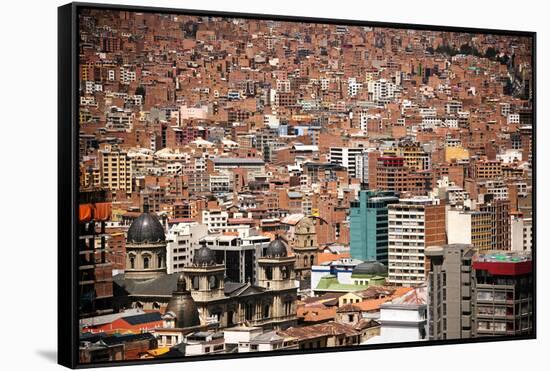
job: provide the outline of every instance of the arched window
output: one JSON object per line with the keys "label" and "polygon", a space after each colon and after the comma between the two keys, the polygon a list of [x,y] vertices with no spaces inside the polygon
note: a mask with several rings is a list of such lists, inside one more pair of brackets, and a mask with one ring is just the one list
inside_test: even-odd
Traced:
{"label": "arched window", "polygon": [[269,316],[270,308],[269,304],[265,304],[264,307],[263,316],[264,318],[268,318]]}
{"label": "arched window", "polygon": [[305,266],[309,265],[308,264],[308,259],[306,255],[304,255],[303,260],[304,267]]}
{"label": "arched window", "polygon": [[218,280],[216,276],[213,275],[209,277],[209,283],[210,289],[214,289],[218,288]]}
{"label": "arched window", "polygon": [[254,313],[254,304],[250,303],[247,303],[245,306],[245,319],[250,321],[251,320],[253,319]]}
{"label": "arched window", "polygon": [[281,273],[282,279],[288,279],[288,270],[286,266],[282,266],[284,267],[281,267]]}
{"label": "arched window", "polygon": [[265,270],[266,279],[268,280],[272,280],[273,279],[272,268],[273,267],[266,267]]}
{"label": "arched window", "polygon": [[313,266],[314,264],[314,255],[311,255],[310,258],[310,265]]}
{"label": "arched window", "polygon": [[193,288],[194,290],[198,290],[199,288],[199,278],[198,276],[194,276],[193,279]]}
{"label": "arched window", "polygon": [[143,258],[143,267],[144,269],[148,269],[149,267],[150,261],[149,256],[148,258],[147,256]]}
{"label": "arched window", "polygon": [[130,262],[130,269],[135,269],[135,258],[134,256],[130,256],[129,260]]}
{"label": "arched window", "polygon": [[157,254],[158,263],[158,267],[161,268],[163,267],[163,259],[162,254]]}

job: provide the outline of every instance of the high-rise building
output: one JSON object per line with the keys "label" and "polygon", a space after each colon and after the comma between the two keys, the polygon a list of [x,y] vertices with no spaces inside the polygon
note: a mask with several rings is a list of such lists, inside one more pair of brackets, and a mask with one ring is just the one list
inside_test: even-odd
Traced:
{"label": "high-rise building", "polygon": [[[491,214],[492,232],[492,239],[491,243],[493,247],[493,250],[510,250],[511,246],[510,235],[510,227],[511,221],[509,213],[510,207],[510,200],[496,200],[492,199],[479,206],[479,210],[482,212],[487,212]],[[490,194],[489,196],[484,196],[487,198],[491,198]]]}
{"label": "high-rise building", "polygon": [[531,251],[512,253],[505,251],[491,253],[475,255],[472,261],[472,267],[475,271],[474,281],[473,311],[475,315],[475,323],[473,329],[473,336],[477,337],[488,336],[502,336],[527,335],[533,332],[533,297],[534,293]]}
{"label": "high-rise building", "polygon": [[458,339],[474,337],[516,335],[526,335],[531,333],[533,328],[533,293],[532,264],[530,252],[517,252],[495,251],[484,254],[477,254],[471,245],[462,244],[428,247],[425,253],[430,260],[428,314],[430,340],[451,339]]}
{"label": "high-rise building", "polygon": [[425,253],[431,264],[428,278],[428,298],[429,308],[428,312],[429,330],[429,340],[436,340],[467,338],[471,337],[473,325],[471,302],[473,294],[472,280],[473,276],[471,269],[471,260],[475,252],[471,244],[448,244],[450,245],[426,247]]}
{"label": "high-rise building", "polygon": [[101,179],[103,186],[111,190],[111,191],[124,190],[127,194],[131,194],[133,186],[132,179],[132,163],[126,152],[118,148],[107,148],[104,150],[100,151]]}
{"label": "high-rise building", "polygon": [[405,158],[398,156],[381,156],[377,158],[375,167],[373,168],[369,165],[369,188],[374,189],[391,190],[397,192],[404,192],[408,191],[410,187],[409,171],[405,163]]}
{"label": "high-rise building", "polygon": [[439,203],[439,199],[426,197],[417,197],[408,199],[400,199],[398,203],[388,205],[388,250],[389,282],[398,285],[411,286],[420,284],[426,280],[427,266],[424,251],[426,247],[441,245],[446,242],[445,229],[445,207]]}
{"label": "high-rise building", "polygon": [[352,258],[367,261],[377,260],[387,265],[388,257],[388,205],[399,201],[397,194],[391,191],[359,191],[359,200],[351,202],[350,211],[350,252]]}
{"label": "high-rise building", "polygon": [[79,206],[78,273],[79,317],[86,317],[111,313],[113,309],[112,303],[113,291],[112,264],[109,260],[109,249],[107,243],[109,236],[106,232],[106,223],[111,217],[111,204],[107,198],[107,192],[103,189],[81,189],[79,195]]}
{"label": "high-rise building", "polygon": [[446,226],[447,240],[449,244],[461,243],[466,244],[472,244],[479,251],[487,251],[493,249],[492,240],[492,218],[490,213],[471,210],[449,209],[446,216]]}

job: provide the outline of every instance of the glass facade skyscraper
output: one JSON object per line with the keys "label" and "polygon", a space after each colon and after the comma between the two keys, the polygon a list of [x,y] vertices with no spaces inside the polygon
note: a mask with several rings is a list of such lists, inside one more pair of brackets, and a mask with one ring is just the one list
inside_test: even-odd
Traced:
{"label": "glass facade skyscraper", "polygon": [[359,199],[351,203],[350,210],[350,252],[352,258],[367,261],[377,261],[387,264],[388,256],[388,210],[387,205],[399,202],[397,193],[390,191],[364,190],[359,192]]}

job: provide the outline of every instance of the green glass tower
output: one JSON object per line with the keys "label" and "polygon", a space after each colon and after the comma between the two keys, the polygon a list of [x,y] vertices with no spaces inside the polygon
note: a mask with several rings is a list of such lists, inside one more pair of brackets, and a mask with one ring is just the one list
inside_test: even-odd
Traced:
{"label": "green glass tower", "polygon": [[400,202],[397,193],[390,191],[363,190],[359,192],[359,200],[351,202],[350,211],[350,252],[352,258],[367,261],[378,261],[387,265],[388,255],[388,204]]}

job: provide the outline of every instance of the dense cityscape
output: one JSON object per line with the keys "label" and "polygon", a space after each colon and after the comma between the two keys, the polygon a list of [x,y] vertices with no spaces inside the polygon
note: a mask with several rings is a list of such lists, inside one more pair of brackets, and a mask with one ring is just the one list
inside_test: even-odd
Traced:
{"label": "dense cityscape", "polygon": [[532,39],[518,36],[450,32],[86,9],[79,14],[79,78],[80,82],[79,139],[80,186],[79,199],[79,358],[81,363],[336,347],[501,336],[528,336],[533,333],[532,136]]}

